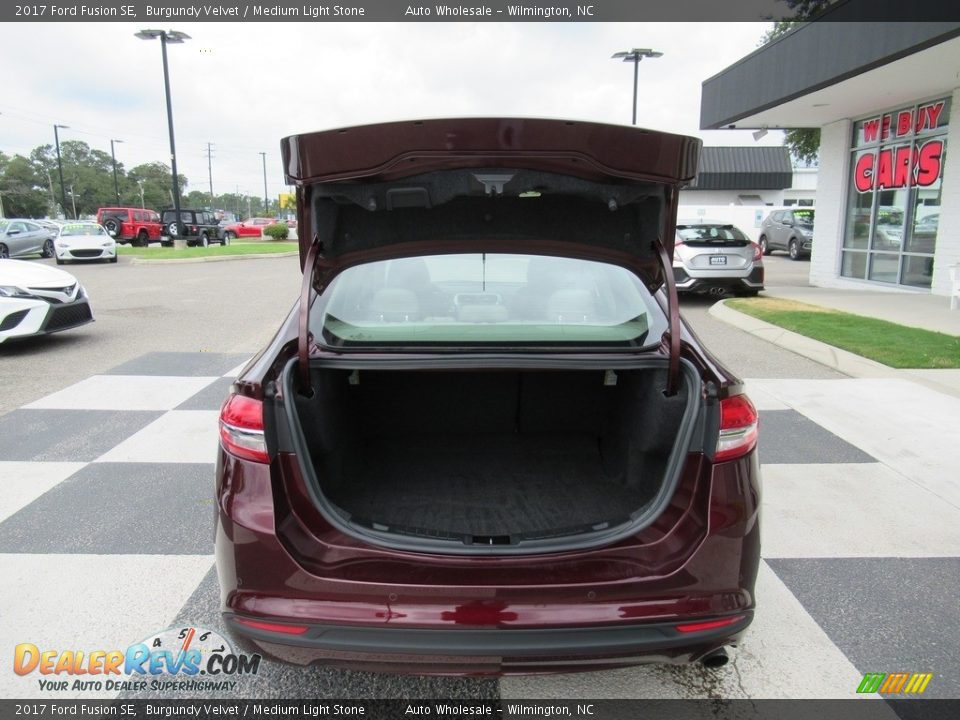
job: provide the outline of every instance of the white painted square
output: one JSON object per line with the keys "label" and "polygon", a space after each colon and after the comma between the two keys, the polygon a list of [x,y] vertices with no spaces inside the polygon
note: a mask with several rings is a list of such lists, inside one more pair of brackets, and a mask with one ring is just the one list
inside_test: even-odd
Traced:
{"label": "white painted square", "polygon": [[730,651],[731,663],[719,670],[709,670],[698,664],[686,666],[657,665],[582,674],[506,677],[499,682],[503,699],[532,699],[633,698],[656,699],[751,698],[854,698],[862,675],[836,646],[785,585],[765,563],[761,563],[756,589],[758,607],[755,618],[739,647]]}
{"label": "white painted square", "polygon": [[73,385],[24,406],[29,409],[130,410],[169,410],[179,405],[217,379],[216,377],[197,377],[94,375]]}
{"label": "white painted square", "polygon": [[960,398],[941,393],[909,380],[895,379],[838,379],[828,380],[762,379],[753,383],[839,437],[864,451],[955,507],[960,507],[960,467],[956,456],[960,432]]}
{"label": "white painted square", "polygon": [[3,461],[0,465],[0,521],[3,521],[85,466],[84,462],[25,462]]}
{"label": "white painted square", "polygon": [[762,383],[752,380],[744,380],[744,390],[746,394],[751,400],[758,411],[783,410],[787,410],[792,409],[787,404],[781,401],[764,389]]}
{"label": "white painted square", "polygon": [[[45,693],[40,691],[37,671],[22,677],[13,672],[14,648],[21,643],[32,643],[42,650],[82,650],[86,653],[95,650],[121,650],[169,626],[212,565],[213,556],[95,555],[46,555],[0,554],[0,605],[3,609],[3,621],[0,626],[0,698],[99,698],[116,696],[115,692],[85,692]],[[73,680],[66,675],[46,677]]]}
{"label": "white painted square", "polygon": [[791,464],[763,466],[763,516],[761,525],[763,554],[766,558],[850,557],[960,557],[960,510],[881,463],[855,463],[851,464]]}
{"label": "white painted square", "polygon": [[95,462],[146,462],[169,463],[215,463],[219,438],[219,411],[180,410],[168,412],[98,458]]}

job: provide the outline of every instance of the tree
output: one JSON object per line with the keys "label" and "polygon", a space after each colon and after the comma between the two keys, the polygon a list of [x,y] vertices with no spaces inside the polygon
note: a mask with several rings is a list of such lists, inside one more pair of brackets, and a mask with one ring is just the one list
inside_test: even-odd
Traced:
{"label": "tree", "polygon": [[0,194],[3,198],[4,214],[8,217],[42,217],[50,213],[50,199],[40,178],[30,160],[20,155],[16,155],[10,158],[0,153]]}
{"label": "tree", "polygon": [[[774,26],[761,37],[760,45],[765,45],[785,35],[808,19],[825,9],[831,4],[833,0],[783,0],[793,12],[793,18],[774,22]],[[797,161],[809,164],[816,164],[818,159],[820,143],[820,128],[796,128],[785,131],[784,143],[789,149],[792,157]]]}
{"label": "tree", "polygon": [[210,193],[197,190],[192,190],[184,198],[183,203],[185,207],[196,208],[207,208],[210,204]]}
{"label": "tree", "polygon": [[[172,173],[169,166],[161,162],[154,162],[138,165],[126,173],[125,183],[121,192],[122,197],[129,197],[137,200],[134,204],[139,205],[141,182],[143,190],[143,200],[146,207],[158,210],[173,206],[172,193]],[[181,193],[185,192],[188,182],[184,175],[178,175]],[[182,206],[186,206],[186,202],[182,202]]]}

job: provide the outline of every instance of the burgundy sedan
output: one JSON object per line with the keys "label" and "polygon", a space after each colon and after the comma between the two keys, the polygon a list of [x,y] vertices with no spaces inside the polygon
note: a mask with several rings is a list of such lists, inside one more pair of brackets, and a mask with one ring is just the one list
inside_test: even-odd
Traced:
{"label": "burgundy sedan", "polygon": [[701,142],[694,138],[619,126],[551,120],[481,118],[390,123],[287,137],[282,144],[287,182],[297,187],[302,295],[271,343],[247,365],[222,408],[217,473],[216,553],[225,622],[235,637],[280,660],[409,673],[484,674],[588,670],[654,662],[722,664],[753,618],[759,554],[760,477],[756,451],[758,414],[737,380],[704,349],[679,315],[671,264],[679,188],[695,176]]}

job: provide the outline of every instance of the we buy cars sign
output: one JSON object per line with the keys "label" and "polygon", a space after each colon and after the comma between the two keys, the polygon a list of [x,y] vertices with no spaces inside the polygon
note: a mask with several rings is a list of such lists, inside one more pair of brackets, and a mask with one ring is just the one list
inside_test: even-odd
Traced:
{"label": "we buy cars sign", "polygon": [[[929,187],[936,183],[941,174],[944,143],[941,138],[934,138],[924,142],[908,143],[881,148],[878,152],[868,152],[857,158],[854,175],[854,183],[858,192],[863,193],[875,190],[904,188],[910,185],[916,187]],[[944,100],[917,107],[916,112],[911,109],[887,114],[865,121],[862,129],[864,142],[873,142],[908,136],[937,127],[945,105]]]}

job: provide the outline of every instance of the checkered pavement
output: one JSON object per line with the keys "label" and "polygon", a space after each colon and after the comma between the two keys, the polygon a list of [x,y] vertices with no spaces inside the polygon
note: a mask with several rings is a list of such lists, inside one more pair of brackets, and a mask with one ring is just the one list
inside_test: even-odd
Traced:
{"label": "checkered pavement", "polygon": [[[852,697],[863,672],[933,672],[929,697],[960,697],[960,618],[956,612],[960,575],[960,478],[955,463],[960,400],[900,380],[757,380],[748,381],[748,391],[761,413],[761,458],[764,484],[763,549],[756,620],[730,665],[718,672],[694,667],[646,667],[590,674],[489,680],[401,677],[318,668],[302,669],[265,662],[258,677],[243,678],[231,697],[639,697],[646,698],[749,697]],[[215,353],[150,353],[0,416],[0,697],[43,697],[35,676],[21,678],[12,673],[12,648],[21,641],[59,650],[123,648],[166,627],[188,624],[221,630],[212,548],[213,480],[219,406],[247,356]],[[60,693],[56,697],[96,697],[96,693]]]}

